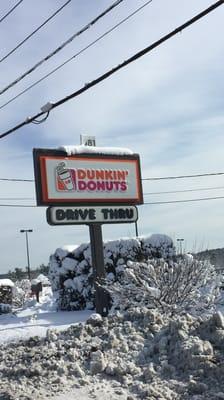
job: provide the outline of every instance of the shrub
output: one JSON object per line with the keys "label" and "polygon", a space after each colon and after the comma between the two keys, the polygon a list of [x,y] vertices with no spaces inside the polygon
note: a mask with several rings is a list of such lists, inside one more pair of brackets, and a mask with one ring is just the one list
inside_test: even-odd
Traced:
{"label": "shrub", "polygon": [[[57,249],[55,253],[50,257],[50,261],[49,278],[51,282],[53,291],[57,293],[58,308],[62,310],[77,310],[87,308],[94,309],[93,282],[93,269],[91,255],[90,244],[83,244],[75,247],[72,251],[64,249]],[[168,259],[176,253],[172,241],[167,235],[153,235],[148,237],[110,241],[104,243],[104,255],[106,274],[108,280],[112,282],[118,281],[122,281],[123,271],[127,263],[130,261],[134,262],[149,259],[153,257]]]}
{"label": "shrub", "polygon": [[153,259],[146,262],[138,263],[129,262],[123,272],[123,279],[119,282],[110,283],[108,282],[106,286],[113,300],[113,308],[118,309],[122,308],[126,309],[135,304],[153,307],[157,307],[164,311],[178,312],[182,310],[200,311],[214,307],[215,303],[219,299],[221,280],[214,267],[206,260],[202,261],[194,259],[191,255],[186,255],[173,261],[168,262],[163,259]]}

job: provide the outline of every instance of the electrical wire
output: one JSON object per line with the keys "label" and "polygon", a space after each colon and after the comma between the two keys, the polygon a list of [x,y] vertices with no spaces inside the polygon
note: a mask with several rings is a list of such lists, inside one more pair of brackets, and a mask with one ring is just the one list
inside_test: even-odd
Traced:
{"label": "electrical wire", "polygon": [[116,0],[113,4],[106,9],[100,14],[82,28],[82,29],[75,33],[68,39],[45,57],[39,61],[25,72],[10,83],[4,88],[0,91],[0,95],[1,95],[14,86],[23,79],[27,76],[33,72],[40,66],[54,56],[63,49],[69,44],[77,37],[79,36],[86,31],[102,18],[116,7],[122,2],[125,0]]}
{"label": "electrical wire", "polygon": [[14,198],[10,197],[0,197],[1,202],[2,201],[5,200],[9,201],[8,200],[14,201],[17,200],[35,200],[34,197],[12,197]]}
{"label": "electrical wire", "polygon": [[144,196],[149,195],[153,195],[170,194],[180,193],[191,192],[205,191],[216,190],[223,190],[224,188],[224,187],[210,187],[208,188],[204,188],[190,189],[170,191],[154,192],[144,193]]}
{"label": "electrical wire", "polygon": [[[218,7],[224,4],[224,0],[219,0],[211,6],[201,12],[175,29],[152,44],[147,47],[136,53],[131,57],[115,67],[105,73],[89,83],[87,83],[82,87],[76,91],[54,103],[51,103],[51,110],[82,94],[84,92],[95,86],[104,80],[108,78],[116,72],[130,64],[140,58],[177,34],[196,22],[200,19],[204,17],[212,11]],[[5,132],[0,135],[0,139],[14,132],[24,126],[30,123],[34,120],[45,114],[46,112],[42,111],[32,117],[28,117],[24,121]]]}
{"label": "electrical wire", "polygon": [[23,1],[24,0],[21,0],[17,2],[4,16],[0,18],[0,23],[4,20],[18,7]]}
{"label": "electrical wire", "polygon": [[210,176],[214,176],[223,175],[224,173],[224,172],[220,172],[216,173],[208,173],[200,174],[188,175],[172,176],[162,177],[158,177],[142,178],[142,181],[149,181],[154,180],[152,181],[159,180],[166,180],[177,179],[192,178],[203,177]]}
{"label": "electrical wire", "polygon": [[[149,195],[153,195],[170,194],[180,193],[191,192],[206,191],[224,189],[224,187],[211,187],[209,188],[205,188],[191,189],[172,191],[152,192],[148,193],[143,193],[144,196]],[[13,197],[9,198],[5,197],[0,198],[0,200],[34,200],[34,198],[32,197]]]}
{"label": "electrical wire", "polygon": [[[180,193],[191,192],[204,191],[222,189],[223,191],[224,187],[211,187],[209,188],[205,188],[191,189],[172,191],[153,192],[147,193],[143,193],[144,196],[148,195],[152,195],[171,194]],[[0,197],[0,201],[5,200],[13,200],[11,201],[18,200],[35,200],[34,197]]]}
{"label": "electrical wire", "polygon": [[[159,205],[163,204],[180,203],[195,202],[212,200],[223,199],[224,199],[224,196],[219,196],[221,197],[210,197],[193,199],[177,200],[170,201],[154,202],[147,202],[142,204],[143,206],[146,205]],[[10,204],[0,204],[0,207],[25,207],[23,208],[30,207],[35,207],[37,208],[39,206],[34,205]]]}
{"label": "electrical wire", "polygon": [[18,49],[35,34],[42,28],[51,20],[61,11],[71,2],[71,0],[67,0],[67,2],[65,3],[59,8],[49,17],[40,25],[31,33],[24,39],[19,43],[10,51],[4,56],[0,59],[0,63],[4,61]]}
{"label": "electrical wire", "polygon": [[[177,176],[173,176],[150,178],[143,178],[141,179],[142,181],[147,180],[156,180],[175,179],[182,179],[189,178],[200,177],[215,176],[224,175],[224,172],[216,172],[214,173],[207,173],[201,174],[187,175]],[[0,181],[11,181],[34,182],[34,180],[28,179],[7,178],[6,178],[0,178]],[[204,189],[202,187],[202,190],[207,190],[206,188]],[[165,193],[167,193],[166,191]],[[221,190],[221,187],[220,188]]]}
{"label": "electrical wire", "polygon": [[33,207],[37,208],[37,206],[35,205],[26,205],[16,204],[18,205],[14,204],[16,205],[12,204],[14,205],[10,204],[0,204],[0,207],[17,207],[28,208],[26,207],[31,208],[29,207],[35,208]]}
{"label": "electrical wire", "polygon": [[17,182],[34,182],[34,180],[32,179],[20,179],[14,178],[16,179],[12,178],[0,178],[0,181],[4,181]]}
{"label": "electrical wire", "polygon": [[44,75],[39,79],[20,92],[16,95],[0,106],[0,110],[24,94],[56,72],[70,62],[76,58],[98,42],[105,37],[124,23],[136,14],[153,1],[154,0],[149,0],[133,12],[123,19],[118,23],[97,38],[88,45],[83,48],[78,52],[71,57],[60,64],[48,73]]}
{"label": "electrical wire", "polygon": [[34,124],[40,124],[45,121],[46,121],[47,117],[48,118],[50,111],[47,111],[46,114],[47,115],[40,120],[35,120],[37,119],[30,121]]}
{"label": "electrical wire", "polygon": [[211,197],[201,198],[193,199],[177,200],[170,201],[154,202],[148,202],[141,204],[144,205],[149,205],[164,204],[179,203],[194,202],[210,200],[223,199],[224,199],[224,196],[219,196],[221,197]]}
{"label": "electrical wire", "polygon": [[[144,193],[144,196],[149,195],[153,195],[170,194],[180,193],[189,192],[200,191],[207,190],[205,191],[209,190],[224,189],[224,187],[211,187],[209,188],[204,188],[192,189],[173,191],[166,191],[158,192]],[[33,197],[0,197],[0,201],[7,200],[15,201],[20,200],[35,200],[35,198]],[[190,199],[189,201],[191,201]]]}

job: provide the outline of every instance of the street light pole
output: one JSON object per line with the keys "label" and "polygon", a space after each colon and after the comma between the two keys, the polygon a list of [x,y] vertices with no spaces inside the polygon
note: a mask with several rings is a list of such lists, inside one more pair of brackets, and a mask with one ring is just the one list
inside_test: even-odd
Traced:
{"label": "street light pole", "polygon": [[137,220],[135,223],[135,229],[136,237],[138,237],[138,229]]}
{"label": "street light pole", "polygon": [[179,238],[178,237],[177,242],[179,242],[179,254],[182,255],[182,242],[185,240],[183,238]]}
{"label": "street light pole", "polygon": [[33,230],[31,229],[24,229],[19,231],[22,233],[25,233],[26,235],[26,243],[27,259],[27,263],[28,277],[30,281],[31,279],[30,263],[29,250],[28,236],[28,232],[33,232]]}

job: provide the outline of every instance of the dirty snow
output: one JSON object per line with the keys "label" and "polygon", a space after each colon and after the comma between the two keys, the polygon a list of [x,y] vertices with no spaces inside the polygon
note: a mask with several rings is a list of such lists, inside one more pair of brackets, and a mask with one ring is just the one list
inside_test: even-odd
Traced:
{"label": "dirty snow", "polygon": [[74,399],[78,397],[85,399],[112,399],[191,400],[209,400],[222,399],[224,392],[223,372],[224,360],[224,319],[221,313],[217,312],[207,318],[193,317],[187,313],[177,316],[167,316],[145,307],[130,309],[123,313],[117,313],[106,318],[94,315],[90,316],[85,324],[76,324],[69,327],[66,331],[48,330],[45,338],[34,338],[7,346],[1,346],[0,351],[1,369],[0,392],[5,400],[24,400],[52,398],[56,400]]}

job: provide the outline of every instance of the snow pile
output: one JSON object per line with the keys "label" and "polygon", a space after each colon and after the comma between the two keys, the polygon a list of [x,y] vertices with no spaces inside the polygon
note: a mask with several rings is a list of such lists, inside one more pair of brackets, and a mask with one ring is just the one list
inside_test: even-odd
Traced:
{"label": "snow pile", "polygon": [[[86,308],[90,309],[94,309],[93,298],[93,270],[92,265],[90,243],[74,247],[74,251],[70,251],[65,248],[59,248],[50,258],[49,278],[52,285],[52,289],[58,296],[58,307],[62,310],[78,310]],[[122,281],[122,277],[127,265],[127,262],[134,261],[146,260],[150,258],[159,258],[168,259],[175,255],[175,251],[172,240],[167,235],[152,235],[149,237],[145,237],[130,239],[123,239],[112,241],[104,242],[104,256],[107,280],[112,282],[117,281]]]}
{"label": "snow pile", "polygon": [[0,287],[14,287],[14,283],[9,279],[0,279]]}
{"label": "snow pile", "polygon": [[50,286],[50,282],[47,276],[43,275],[44,274],[40,274],[36,277],[36,281],[39,282],[41,282],[43,286]]}
{"label": "snow pile", "polygon": [[127,148],[109,147],[100,147],[81,145],[74,146],[72,145],[66,145],[64,146],[60,146],[59,149],[64,151],[68,154],[66,155],[83,154],[96,154],[115,155],[132,155],[133,151]]}
{"label": "snow pile", "polygon": [[180,315],[168,316],[143,306],[131,308],[122,313],[118,312],[105,318],[98,315],[92,315],[85,324],[76,324],[63,332],[49,330],[46,338],[33,337],[27,341],[0,347],[0,398],[4,399],[17,400],[45,399],[59,392],[72,389],[75,397],[75,389],[84,386],[91,387],[110,381],[110,386],[116,386],[120,394],[126,394],[128,399],[173,400],[177,399],[192,400],[201,400],[224,399],[223,369],[224,361],[224,317],[219,311],[206,318],[193,317],[185,312]]}

